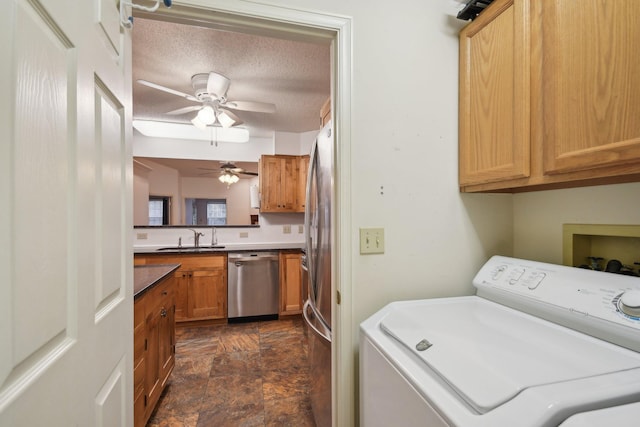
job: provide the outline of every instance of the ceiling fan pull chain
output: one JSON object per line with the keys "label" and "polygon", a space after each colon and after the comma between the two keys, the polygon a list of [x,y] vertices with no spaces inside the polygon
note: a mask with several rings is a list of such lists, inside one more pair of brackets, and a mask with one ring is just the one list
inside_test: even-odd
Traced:
{"label": "ceiling fan pull chain", "polygon": [[218,147],[217,133],[217,129],[213,126],[210,126],[210,134],[211,136],[210,141],[210,145],[213,146],[213,136],[214,130],[216,134],[215,141],[215,146]]}

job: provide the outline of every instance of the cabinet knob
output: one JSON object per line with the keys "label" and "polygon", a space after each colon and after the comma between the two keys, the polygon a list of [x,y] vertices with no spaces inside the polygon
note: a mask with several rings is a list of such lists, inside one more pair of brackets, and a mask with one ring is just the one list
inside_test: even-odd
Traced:
{"label": "cabinet knob", "polygon": [[167,310],[163,307],[160,312],[160,316],[162,317],[166,317],[167,315]]}

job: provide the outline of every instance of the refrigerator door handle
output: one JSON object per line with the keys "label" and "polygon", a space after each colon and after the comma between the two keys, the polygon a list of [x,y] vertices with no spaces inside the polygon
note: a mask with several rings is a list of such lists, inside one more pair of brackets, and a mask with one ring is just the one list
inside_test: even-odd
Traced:
{"label": "refrigerator door handle", "polygon": [[308,309],[312,309],[310,305],[310,300],[307,300],[304,304],[302,312],[303,312],[303,316],[306,322],[313,330],[318,335],[322,338],[329,343],[331,343],[330,333],[321,321],[316,323],[320,323],[325,331],[320,331],[315,325],[316,322],[312,322],[308,314]]}
{"label": "refrigerator door handle", "polygon": [[[315,273],[314,258],[315,254],[314,249],[312,246],[311,225],[312,215],[311,211],[312,183],[315,176],[317,149],[317,138],[313,144],[310,156],[309,167],[307,174],[307,181],[305,195],[304,231],[305,241],[305,246],[307,258],[307,265],[306,265],[309,276],[310,282],[313,283],[315,279]],[[315,286],[311,285],[309,290],[312,291]]]}

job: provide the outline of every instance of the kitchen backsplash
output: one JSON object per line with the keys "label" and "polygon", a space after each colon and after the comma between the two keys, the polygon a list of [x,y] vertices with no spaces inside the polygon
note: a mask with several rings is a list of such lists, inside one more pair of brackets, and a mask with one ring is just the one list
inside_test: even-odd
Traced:
{"label": "kitchen backsplash", "polygon": [[[279,243],[297,243],[304,244],[304,235],[303,228],[304,214],[287,214],[277,213],[275,214],[260,214],[259,227],[216,227],[217,245],[234,244]],[[181,237],[183,246],[194,246],[194,233],[189,228],[197,230],[205,234],[200,239],[200,246],[210,245],[212,241],[212,226],[207,226],[181,227],[136,227],[132,230],[134,247],[160,246],[177,245]]]}

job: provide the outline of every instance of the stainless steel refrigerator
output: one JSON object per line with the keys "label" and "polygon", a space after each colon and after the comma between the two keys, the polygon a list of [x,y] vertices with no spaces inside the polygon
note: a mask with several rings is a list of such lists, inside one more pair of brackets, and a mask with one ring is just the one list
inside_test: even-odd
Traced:
{"label": "stainless steel refrigerator", "polygon": [[308,174],[305,210],[305,258],[302,266],[307,269],[308,298],[304,304],[303,313],[305,321],[308,326],[310,373],[311,378],[310,395],[313,412],[317,427],[330,427],[332,418],[331,385],[331,347],[332,335],[331,312],[332,308],[331,295],[331,258],[332,236],[331,225],[332,209],[333,167],[333,139],[331,121],[319,132],[311,152]]}

